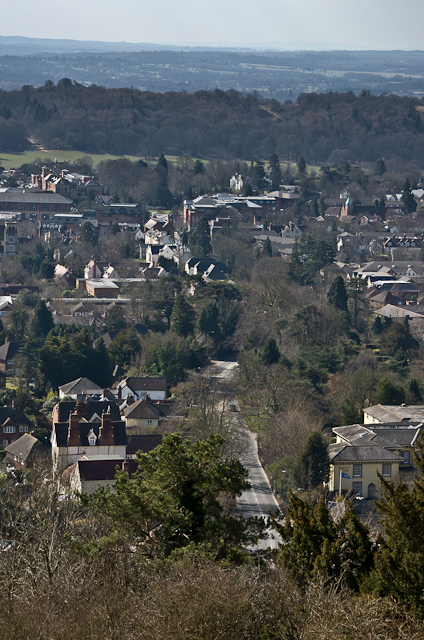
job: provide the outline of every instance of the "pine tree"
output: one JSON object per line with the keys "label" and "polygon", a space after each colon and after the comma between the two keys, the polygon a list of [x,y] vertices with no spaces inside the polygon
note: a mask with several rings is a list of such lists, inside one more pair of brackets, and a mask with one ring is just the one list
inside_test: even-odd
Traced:
{"label": "pine tree", "polygon": [[171,316],[171,330],[180,336],[185,337],[193,332],[194,328],[194,310],[190,303],[185,298],[183,294],[178,294],[175,299]]}
{"label": "pine tree", "polygon": [[399,405],[405,402],[406,397],[404,389],[400,385],[396,385],[386,378],[384,378],[379,381],[378,385],[377,394],[375,400],[375,404],[390,405]]}
{"label": "pine tree", "polygon": [[204,216],[199,220],[195,229],[191,235],[190,240],[190,246],[192,253],[199,257],[206,257],[212,253],[210,230],[207,218]]}
{"label": "pine tree", "polygon": [[346,311],[346,313],[348,309],[347,304],[348,300],[348,296],[344,282],[342,276],[337,276],[333,281],[331,285],[327,294],[327,300],[330,305],[342,311]]}
{"label": "pine tree", "polygon": [[30,333],[33,339],[41,339],[46,338],[47,335],[54,326],[53,317],[51,311],[47,308],[46,304],[43,300],[39,300],[36,306],[34,311],[34,315],[30,327]]}
{"label": "pine tree", "polygon": [[375,174],[380,175],[380,176],[387,172],[386,166],[384,160],[381,158],[379,158],[376,163],[375,168]]}
{"label": "pine tree", "polygon": [[382,498],[377,504],[379,510],[384,516],[383,522],[386,536],[380,540],[381,550],[376,557],[376,566],[379,578],[379,588],[381,595],[394,597],[398,601],[407,605],[420,617],[424,617],[424,596],[423,587],[424,565],[424,538],[422,533],[424,529],[424,443],[422,439],[418,443],[416,459],[417,472],[414,477],[414,484],[411,490],[400,478],[396,483],[387,482],[384,478],[380,478],[382,490]]}
{"label": "pine tree", "polygon": [[306,162],[303,156],[300,158],[297,163],[298,172],[303,175],[305,173],[306,169]]}
{"label": "pine tree", "polygon": [[270,175],[272,183],[272,190],[278,190],[280,185],[282,175],[279,157],[275,153],[269,158]]}
{"label": "pine tree", "polygon": [[280,358],[280,352],[277,346],[276,341],[274,338],[271,337],[266,340],[261,356],[261,362],[266,365],[275,364]]}
{"label": "pine tree", "polygon": [[271,241],[269,236],[266,237],[262,250],[262,256],[267,257],[272,257],[272,246]]}
{"label": "pine tree", "polygon": [[330,464],[327,443],[322,434],[318,431],[312,431],[308,437],[301,455],[299,463],[296,472],[297,479],[300,486],[315,487],[321,484],[328,479]]}
{"label": "pine tree", "polygon": [[411,186],[408,177],[403,185],[402,196],[403,207],[402,209],[404,214],[408,215],[416,211],[417,205],[414,196],[412,192]]}

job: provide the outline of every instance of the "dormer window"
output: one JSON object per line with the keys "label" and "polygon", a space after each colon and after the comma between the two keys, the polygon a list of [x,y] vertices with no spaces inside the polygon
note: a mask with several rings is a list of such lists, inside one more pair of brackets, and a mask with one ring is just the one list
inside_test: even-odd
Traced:
{"label": "dormer window", "polygon": [[93,430],[91,429],[88,435],[88,441],[90,446],[92,446],[96,445],[97,437]]}

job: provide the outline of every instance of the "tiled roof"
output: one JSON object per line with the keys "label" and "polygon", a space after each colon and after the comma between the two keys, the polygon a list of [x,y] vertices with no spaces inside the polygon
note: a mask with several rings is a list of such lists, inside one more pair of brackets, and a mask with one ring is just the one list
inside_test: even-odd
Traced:
{"label": "tiled roof", "polygon": [[[98,438],[99,434],[99,429],[102,423],[79,422],[80,432],[80,446],[89,447],[88,434],[91,428]],[[53,425],[53,429],[56,435],[56,440],[58,447],[68,447],[67,441],[68,429],[69,425],[68,422],[58,422]],[[120,422],[112,422],[112,425],[114,433],[114,445],[126,445],[127,440],[124,422],[118,421]]]}
{"label": "tiled roof", "polygon": [[0,408],[0,424],[4,424],[7,419],[11,419],[16,425],[20,425],[33,426],[32,423],[22,411],[18,409],[13,407],[4,406]]}
{"label": "tiled roof", "polygon": [[14,358],[16,355],[19,349],[22,345],[22,343],[17,341],[8,341],[0,347],[0,360],[6,361]]}
{"label": "tiled roof", "polygon": [[[84,403],[85,416],[88,421],[96,414],[100,417],[104,411],[109,411],[111,415],[112,421],[120,421],[120,413],[118,405],[112,401],[89,401],[88,403]],[[62,400],[57,406],[59,422],[64,422],[68,421],[70,413],[74,411],[77,405],[77,401],[69,401],[63,402]]]}
{"label": "tiled roof", "polygon": [[151,451],[162,443],[162,434],[142,434],[140,435],[127,435],[127,447],[126,451],[128,455],[133,455],[138,451],[142,451],[143,453],[147,453]]}
{"label": "tiled roof", "polygon": [[403,461],[403,458],[381,447],[375,445],[367,446],[352,446],[341,443],[337,443],[329,445],[329,455],[332,462],[368,462],[395,461],[393,462]]}
{"label": "tiled roof", "polygon": [[36,438],[29,434],[24,434],[19,438],[5,448],[6,452],[14,456],[20,460],[25,461],[29,459],[33,459],[46,453],[47,451],[46,447]]}
{"label": "tiled roof", "polygon": [[119,383],[119,386],[123,387],[127,385],[134,391],[166,391],[166,378],[162,377],[158,378],[138,377],[128,377]]}
{"label": "tiled roof", "polygon": [[82,377],[77,379],[59,387],[59,391],[66,395],[70,393],[74,394],[93,393],[101,393],[103,389],[85,377]]}

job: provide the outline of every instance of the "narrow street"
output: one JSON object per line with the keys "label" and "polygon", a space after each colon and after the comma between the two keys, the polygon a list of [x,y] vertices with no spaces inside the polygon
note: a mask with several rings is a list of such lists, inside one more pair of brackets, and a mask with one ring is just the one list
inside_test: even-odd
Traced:
{"label": "narrow street", "polygon": [[[232,414],[235,429],[239,431],[243,445],[240,452],[240,459],[244,466],[248,469],[251,488],[243,493],[237,500],[235,514],[245,517],[269,517],[269,512],[274,513],[279,510],[279,505],[273,493],[267,476],[259,460],[256,437],[249,429],[239,410],[238,402],[234,398],[238,411]],[[232,362],[220,361],[212,363],[211,372],[222,381],[230,380],[237,364]],[[270,531],[270,538],[262,541],[257,545],[259,549],[278,548],[279,535]]]}

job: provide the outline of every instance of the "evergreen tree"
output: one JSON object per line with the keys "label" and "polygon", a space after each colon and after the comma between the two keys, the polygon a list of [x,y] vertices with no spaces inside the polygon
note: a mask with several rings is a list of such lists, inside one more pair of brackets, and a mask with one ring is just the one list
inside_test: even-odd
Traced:
{"label": "evergreen tree", "polygon": [[116,236],[121,231],[118,222],[115,222],[112,226],[110,230],[110,233],[114,236]]}
{"label": "evergreen tree", "polygon": [[347,304],[348,300],[348,296],[344,282],[342,276],[337,276],[333,281],[331,285],[327,294],[327,300],[329,304],[339,310],[347,312],[348,309]]}
{"label": "evergreen tree", "polygon": [[123,367],[128,366],[133,358],[141,352],[141,344],[136,331],[132,328],[128,330],[122,329],[112,341],[109,347],[109,356],[112,362]]}
{"label": "evergreen tree", "polygon": [[193,332],[194,328],[194,310],[190,303],[185,298],[183,294],[178,294],[175,299],[171,316],[171,330],[180,336],[185,337]]}
{"label": "evergreen tree", "polygon": [[279,157],[275,153],[270,157],[269,162],[270,172],[270,176],[272,183],[272,190],[278,190],[280,185],[282,176],[280,162]]}
{"label": "evergreen tree", "polygon": [[255,163],[253,170],[253,183],[256,187],[257,189],[261,190],[263,187],[264,180],[265,176],[265,172],[264,163],[260,161],[259,161]]}
{"label": "evergreen tree", "polygon": [[414,196],[412,192],[411,186],[408,177],[403,186],[402,193],[402,197],[403,207],[402,209],[404,214],[408,215],[416,211],[417,205]]}
{"label": "evergreen tree", "polygon": [[88,363],[87,364],[85,372],[85,376],[103,388],[109,387],[113,382],[112,371],[112,367],[108,351],[103,340],[100,336],[96,341],[92,354]]}
{"label": "evergreen tree", "polygon": [[405,352],[411,349],[415,349],[418,347],[418,343],[410,332],[408,324],[399,322],[393,322],[383,333],[381,338],[379,347],[382,354],[393,356],[401,347]]}
{"label": "evergreen tree", "polygon": [[261,356],[261,362],[266,365],[274,364],[279,361],[281,355],[274,338],[271,337],[266,340]]}
{"label": "evergreen tree", "polygon": [[380,176],[385,174],[387,171],[385,163],[383,159],[381,158],[379,158],[376,163],[375,168],[375,174],[380,175]]}
{"label": "evergreen tree", "polygon": [[305,173],[306,169],[306,162],[303,156],[300,158],[297,163],[298,172],[303,175]]}
{"label": "evergreen tree", "polygon": [[414,486],[410,490],[402,479],[394,483],[381,478],[382,498],[377,504],[379,510],[384,516],[383,523],[386,535],[380,540],[381,550],[376,556],[376,566],[379,578],[378,587],[381,595],[394,597],[398,602],[406,604],[420,617],[424,617],[424,597],[423,586],[424,564],[424,538],[422,534],[424,527],[424,442],[421,438],[418,442],[416,461],[418,472],[414,475]]}
{"label": "evergreen tree", "polygon": [[315,487],[321,484],[328,479],[330,466],[327,443],[322,434],[318,431],[312,431],[309,435],[301,455],[299,464],[296,473],[297,478],[301,486],[311,487]]}
{"label": "evergreen tree", "polygon": [[267,257],[272,257],[272,246],[271,241],[269,236],[266,237],[262,250],[262,256]]}
{"label": "evergreen tree", "polygon": [[46,338],[48,334],[54,326],[53,317],[51,311],[47,308],[46,304],[43,300],[39,300],[35,308],[33,318],[30,327],[30,334],[35,339],[42,339]]}
{"label": "evergreen tree", "polygon": [[199,220],[195,229],[192,233],[190,239],[190,246],[192,253],[198,257],[206,257],[212,253],[210,230],[207,218],[204,216]]}
{"label": "evergreen tree", "polygon": [[374,557],[372,545],[369,539],[369,532],[366,526],[362,525],[356,516],[351,503],[347,502],[343,504],[344,514],[335,522],[327,507],[322,496],[317,505],[313,507],[293,494],[291,494],[283,524],[274,521],[274,525],[283,540],[280,546],[280,560],[293,576],[306,582],[312,579],[318,582],[326,581],[338,585],[341,580],[352,590],[359,590],[362,580],[367,577],[373,566]]}
{"label": "evergreen tree", "polygon": [[196,327],[201,333],[208,335],[212,335],[215,340],[216,340],[220,337],[220,333],[218,319],[218,308],[215,302],[210,302],[204,307],[200,311]]}
{"label": "evergreen tree", "polygon": [[396,385],[386,378],[384,378],[379,381],[378,386],[376,398],[375,400],[376,404],[389,405],[399,405],[405,402],[406,397],[404,389],[400,385]]}
{"label": "evergreen tree", "polygon": [[117,471],[112,490],[99,489],[96,493],[84,496],[83,501],[101,510],[111,521],[114,531],[109,541],[103,540],[102,546],[109,544],[116,546],[116,539],[142,540],[145,552],[154,556],[165,557],[188,546],[192,549],[198,546],[202,553],[215,559],[242,559],[243,548],[255,543],[263,533],[266,525],[263,519],[245,520],[225,512],[219,497],[226,494],[234,498],[249,486],[246,470],[239,461],[225,462],[220,458],[219,451],[224,439],[217,435],[212,435],[206,441],[186,442],[178,433],[164,436],[163,443],[148,454],[139,451],[136,455],[139,471],[130,478],[128,473]]}
{"label": "evergreen tree", "polygon": [[253,196],[253,189],[250,181],[246,179],[245,181],[244,188],[244,195],[245,197],[249,197]]}

